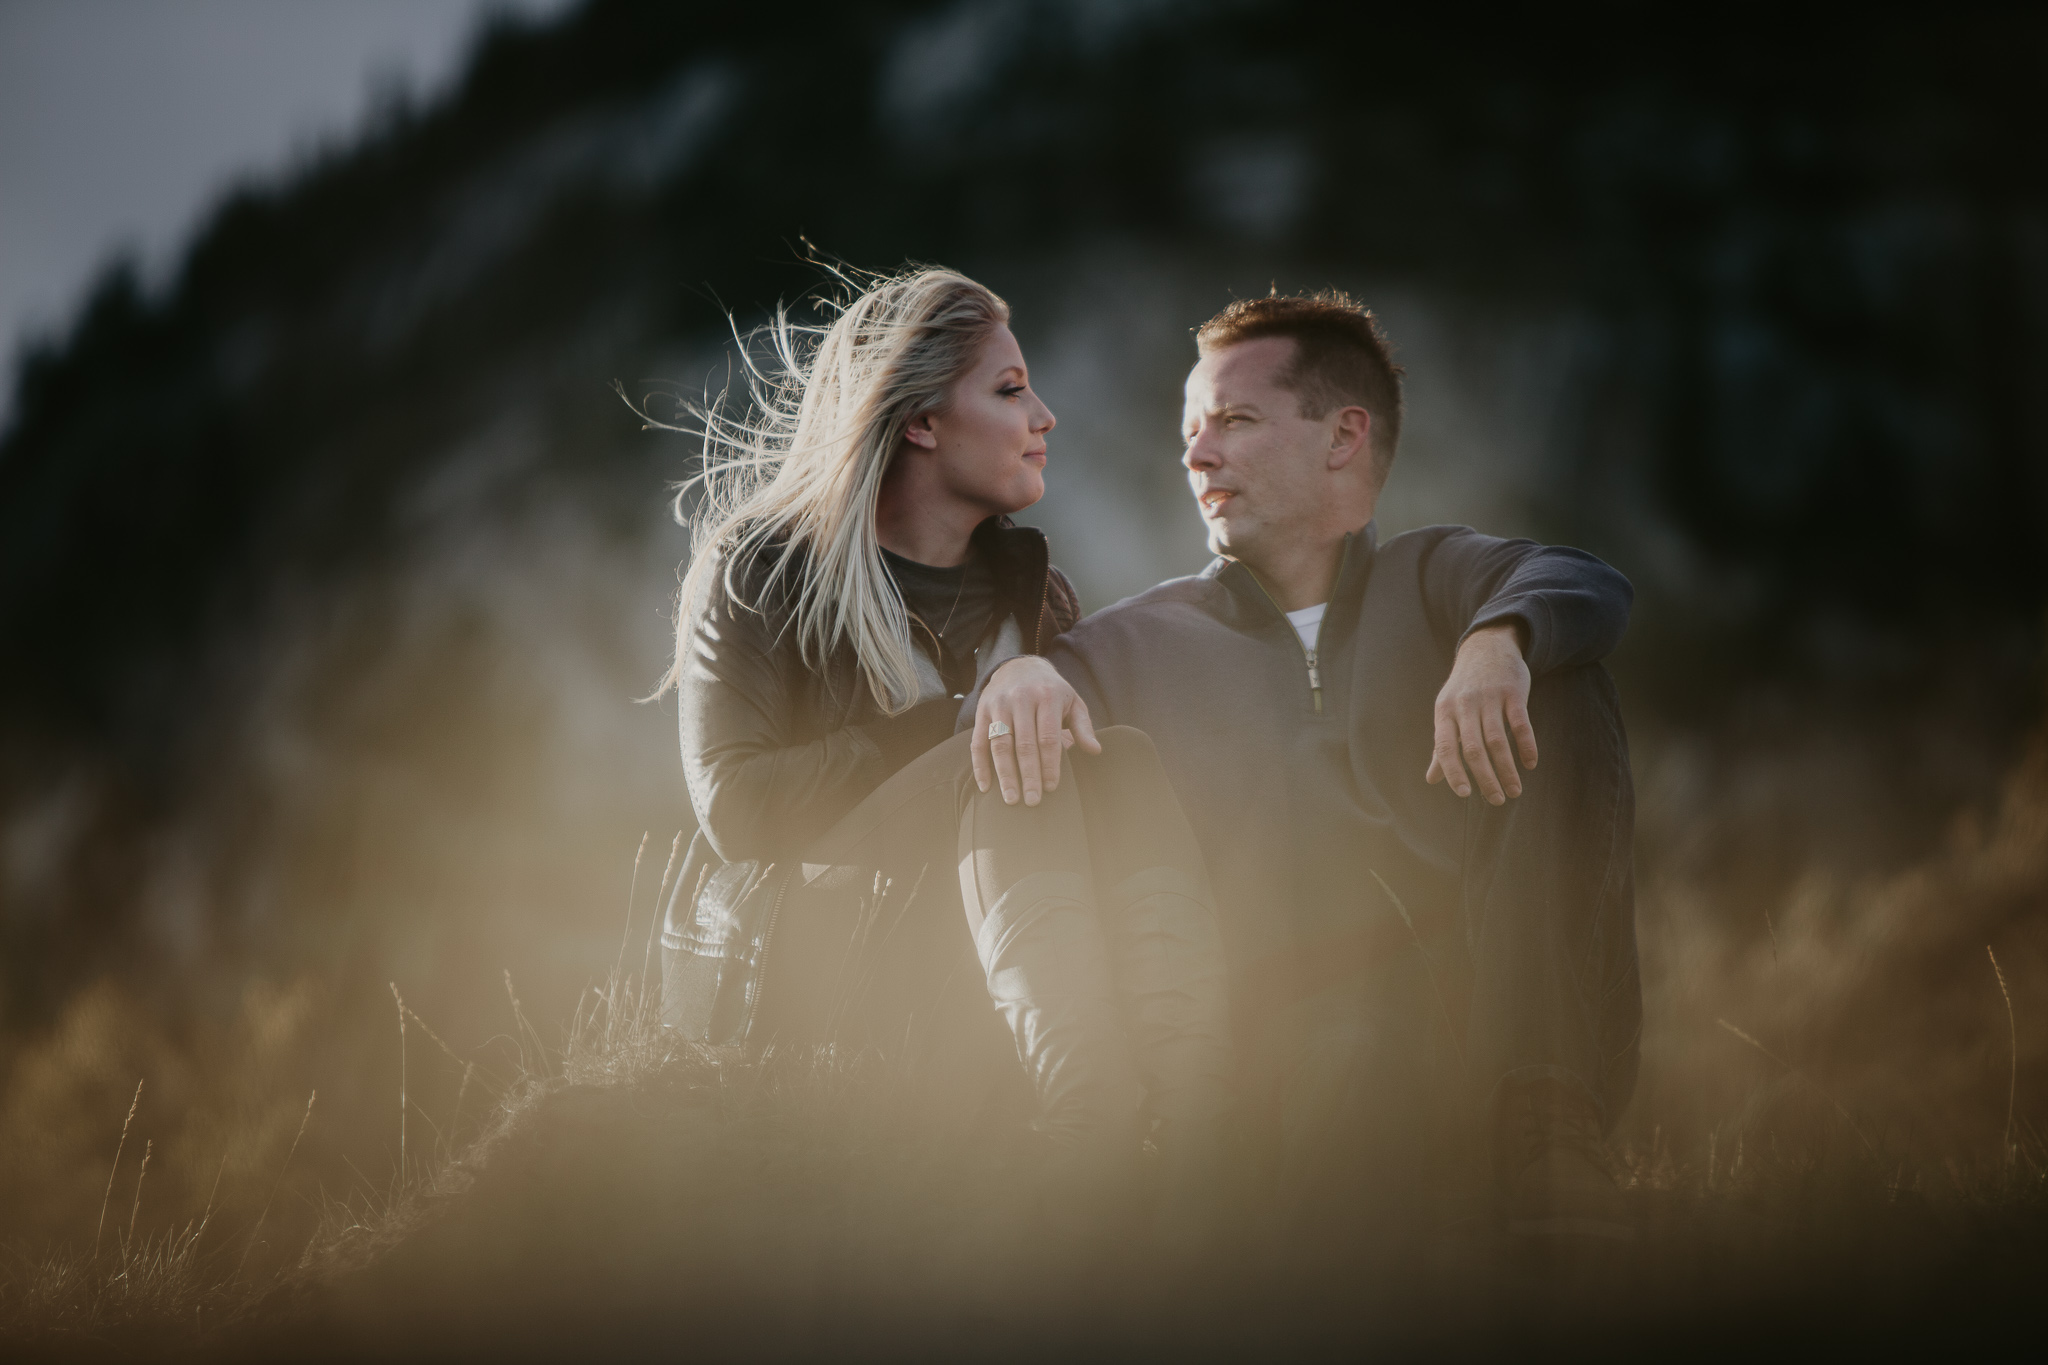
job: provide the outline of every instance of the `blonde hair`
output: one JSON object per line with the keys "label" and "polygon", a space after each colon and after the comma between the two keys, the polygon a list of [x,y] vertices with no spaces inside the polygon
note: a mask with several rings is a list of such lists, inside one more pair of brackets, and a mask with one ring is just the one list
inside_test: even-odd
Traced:
{"label": "blonde hair", "polygon": [[[706,407],[689,408],[704,442],[703,468],[676,491],[675,518],[692,530],[692,558],[677,600],[677,656],[655,695],[681,684],[692,604],[711,587],[715,566],[722,568],[723,588],[738,608],[760,610],[779,591],[792,592],[796,606],[790,622],[806,665],[819,668],[841,643],[851,643],[861,677],[885,713],[896,714],[915,704],[919,687],[907,611],[881,559],[875,519],[879,489],[912,420],[945,409],[957,382],[971,370],[990,332],[1009,321],[1009,306],[992,291],[959,273],[940,268],[921,268],[863,281],[834,269],[852,296],[829,304],[839,315],[825,327],[798,325],[780,305],[771,322],[740,342],[749,404],[734,416],[723,392]],[[770,562],[756,601],[742,601],[734,571],[765,550]]]}

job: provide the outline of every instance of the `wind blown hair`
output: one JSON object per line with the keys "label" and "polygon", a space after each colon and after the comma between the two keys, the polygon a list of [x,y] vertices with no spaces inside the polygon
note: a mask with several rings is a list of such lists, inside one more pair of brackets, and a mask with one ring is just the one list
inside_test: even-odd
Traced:
{"label": "wind blown hair", "polygon": [[[949,269],[920,268],[864,281],[835,269],[849,296],[826,304],[838,313],[827,326],[800,325],[779,305],[771,322],[738,340],[746,382],[746,407],[735,413],[725,391],[707,405],[686,407],[704,441],[702,468],[676,491],[675,517],[692,530],[692,558],[677,600],[677,656],[654,696],[682,683],[692,605],[719,580],[738,609],[766,610],[770,601],[795,603],[789,622],[806,665],[818,668],[842,644],[851,644],[862,679],[886,714],[897,714],[915,703],[919,688],[907,610],[881,559],[875,519],[879,490],[912,420],[945,409],[957,382],[971,370],[990,332],[1009,321],[1009,305],[984,286]],[[736,573],[756,557],[768,570],[753,601],[744,600]]]}

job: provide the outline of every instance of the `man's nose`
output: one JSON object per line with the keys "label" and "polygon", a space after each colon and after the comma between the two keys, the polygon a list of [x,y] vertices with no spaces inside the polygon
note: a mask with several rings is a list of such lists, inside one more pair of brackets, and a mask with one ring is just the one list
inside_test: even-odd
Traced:
{"label": "man's nose", "polygon": [[1197,432],[1193,439],[1188,442],[1184,450],[1182,462],[1189,470],[1217,468],[1220,462],[1211,447],[1206,430]]}

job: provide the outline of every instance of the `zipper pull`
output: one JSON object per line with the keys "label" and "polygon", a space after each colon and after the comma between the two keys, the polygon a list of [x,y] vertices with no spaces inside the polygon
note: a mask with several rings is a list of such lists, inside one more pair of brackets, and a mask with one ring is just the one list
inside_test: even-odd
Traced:
{"label": "zipper pull", "polygon": [[1321,686],[1317,652],[1312,648],[1305,648],[1308,674],[1314,701],[1314,709],[1319,714],[1322,710]]}

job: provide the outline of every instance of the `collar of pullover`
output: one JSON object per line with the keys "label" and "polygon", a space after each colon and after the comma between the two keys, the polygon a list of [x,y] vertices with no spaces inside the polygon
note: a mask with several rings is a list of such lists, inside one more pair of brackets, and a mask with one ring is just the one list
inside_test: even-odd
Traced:
{"label": "collar of pullover", "polygon": [[[1331,604],[1349,604],[1356,601],[1370,572],[1377,541],[1376,522],[1369,522],[1362,528],[1343,537],[1339,571],[1328,600]],[[1220,583],[1250,610],[1267,614],[1280,621],[1286,620],[1276,600],[1249,569],[1239,561],[1219,555],[1202,574]]]}

